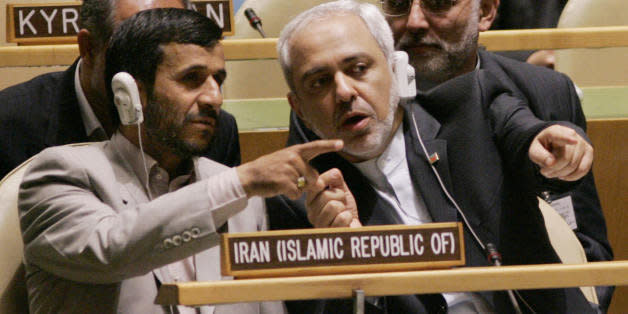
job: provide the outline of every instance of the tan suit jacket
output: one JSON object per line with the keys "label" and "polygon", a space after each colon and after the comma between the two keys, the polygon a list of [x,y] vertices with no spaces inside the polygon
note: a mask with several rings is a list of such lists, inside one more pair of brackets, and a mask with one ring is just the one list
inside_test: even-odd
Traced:
{"label": "tan suit jacket", "polygon": [[[153,304],[161,278],[158,268],[192,255],[198,281],[222,280],[220,269],[218,229],[228,220],[228,232],[264,230],[267,224],[264,204],[260,198],[229,197],[220,200],[212,199],[207,189],[224,189],[224,177],[219,174],[230,169],[203,157],[195,161],[196,182],[157,198],[149,202],[143,187],[127,161],[117,148],[115,137],[110,141],[79,147],[56,147],[45,150],[32,162],[21,186],[19,200],[20,218],[25,250],[25,260],[31,312],[84,313],[159,313],[172,311]],[[268,302],[201,307],[201,313],[283,313],[283,305],[279,302]]]}

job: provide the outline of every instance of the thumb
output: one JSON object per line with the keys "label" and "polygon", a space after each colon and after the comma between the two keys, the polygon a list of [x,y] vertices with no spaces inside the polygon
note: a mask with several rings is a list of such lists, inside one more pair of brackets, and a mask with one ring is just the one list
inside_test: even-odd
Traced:
{"label": "thumb", "polygon": [[358,219],[356,218],[354,218],[351,222],[349,226],[351,228],[363,227],[362,226],[362,225]]}
{"label": "thumb", "polygon": [[358,212],[357,203],[352,193],[348,187],[344,179],[341,171],[337,168],[333,168],[325,172],[319,176],[319,180],[321,180],[330,188],[337,188],[342,190],[345,194],[345,205],[346,209],[350,212],[353,218],[350,224],[350,227],[361,227],[362,225],[359,220],[359,216]]}
{"label": "thumb", "polygon": [[529,149],[529,156],[530,160],[542,168],[549,167],[553,165],[556,160],[552,153],[543,146],[538,139],[535,139],[531,145]]}
{"label": "thumb", "polygon": [[346,187],[344,180],[344,179],[340,170],[336,168],[333,168],[319,175],[319,181],[321,181],[326,187],[333,188],[340,188],[345,189]]}

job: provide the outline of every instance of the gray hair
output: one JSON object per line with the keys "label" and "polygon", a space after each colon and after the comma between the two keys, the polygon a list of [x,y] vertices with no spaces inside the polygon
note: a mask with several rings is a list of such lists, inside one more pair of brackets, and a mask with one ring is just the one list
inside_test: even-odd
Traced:
{"label": "gray hair", "polygon": [[288,85],[293,92],[296,90],[292,79],[291,58],[290,54],[292,37],[302,29],[311,23],[316,20],[322,20],[333,16],[354,15],[360,17],[379,46],[388,61],[390,67],[392,68],[394,47],[394,42],[392,32],[385,18],[376,6],[368,3],[359,3],[352,0],[341,0],[322,4],[303,12],[287,24],[282,30],[277,44],[278,58]]}

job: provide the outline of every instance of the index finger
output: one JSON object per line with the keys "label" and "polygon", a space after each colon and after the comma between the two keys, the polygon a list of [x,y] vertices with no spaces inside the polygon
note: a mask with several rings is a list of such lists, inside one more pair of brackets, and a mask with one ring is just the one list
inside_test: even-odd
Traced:
{"label": "index finger", "polygon": [[553,145],[566,146],[564,145],[574,144],[578,143],[579,136],[575,130],[566,127],[560,126],[553,126],[546,129],[545,131],[546,140]]}
{"label": "index finger", "polygon": [[343,147],[343,140],[317,140],[312,142],[311,142],[294,146],[298,154],[307,162],[319,155],[330,152],[335,152],[341,150]]}

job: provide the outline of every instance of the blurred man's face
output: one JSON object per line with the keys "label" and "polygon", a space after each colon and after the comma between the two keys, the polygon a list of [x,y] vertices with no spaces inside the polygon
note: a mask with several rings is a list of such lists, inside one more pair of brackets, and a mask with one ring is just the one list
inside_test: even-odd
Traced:
{"label": "blurred man's face", "polygon": [[213,136],[218,127],[217,119],[223,99],[220,88],[226,77],[224,55],[222,45],[218,44],[212,48],[207,48],[191,44],[183,44],[172,43],[160,46],[164,53],[162,62],[158,65],[152,93],[148,94],[145,110],[145,128],[148,139],[159,147],[165,147],[181,157],[187,157],[199,155],[206,151]]}
{"label": "blurred man's face", "polygon": [[291,66],[295,91],[288,96],[293,109],[306,124],[310,128],[322,138],[344,140],[343,156],[351,161],[366,160],[378,156],[388,145],[395,116],[397,100],[396,93],[392,93],[393,87],[392,72],[382,51],[360,18],[352,15],[327,17],[322,21],[313,22],[295,34],[291,40]]}
{"label": "blurred man's face", "polygon": [[[415,68],[417,74],[420,78],[439,83],[472,70],[475,66],[479,20],[479,0],[461,0],[455,1],[443,0],[439,2],[448,2],[452,5],[440,11],[431,11],[418,1],[412,3],[409,13],[395,17],[388,16],[387,18],[393,32],[397,50],[403,50],[408,53],[411,65]],[[408,0],[385,0],[391,4],[404,2]]]}
{"label": "blurred man's face", "polygon": [[[99,100],[103,103],[107,102],[106,86],[104,81],[105,63],[105,58],[106,46],[101,47],[94,47],[93,58],[89,63],[89,86],[85,87],[88,99]],[[116,6],[114,16],[114,29],[127,19],[138,12],[144,10],[156,8],[183,8],[182,2],[178,0],[118,0]],[[102,41],[107,42],[108,38]]]}

